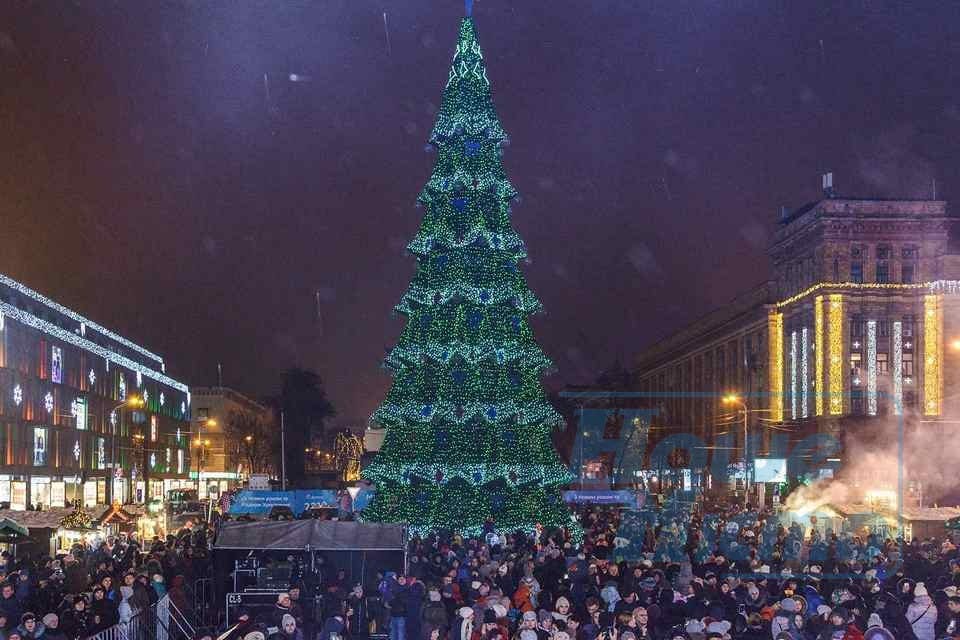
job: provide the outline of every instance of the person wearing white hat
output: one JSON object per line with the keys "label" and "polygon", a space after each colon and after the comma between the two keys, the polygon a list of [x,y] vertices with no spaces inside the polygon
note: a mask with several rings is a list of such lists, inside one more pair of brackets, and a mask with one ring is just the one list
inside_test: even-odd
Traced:
{"label": "person wearing white hat", "polygon": [[907,622],[911,625],[914,634],[918,640],[934,640],[936,623],[938,615],[937,608],[933,602],[923,582],[918,582],[914,590],[913,602],[908,606],[906,614]]}

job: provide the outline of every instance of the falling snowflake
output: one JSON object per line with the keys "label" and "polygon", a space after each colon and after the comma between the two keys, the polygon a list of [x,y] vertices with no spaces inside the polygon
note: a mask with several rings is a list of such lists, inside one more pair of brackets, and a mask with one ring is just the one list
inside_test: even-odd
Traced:
{"label": "falling snowflake", "polygon": [[16,405],[20,406],[23,400],[23,394],[22,387],[18,384],[16,384],[13,390],[13,399]]}
{"label": "falling snowflake", "polygon": [[88,374],[88,379],[91,386],[95,385],[97,377],[96,376],[95,371],[91,368]]}
{"label": "falling snowflake", "polygon": [[161,392],[159,396],[159,403],[161,407],[164,406],[165,402],[165,396],[163,392]]}
{"label": "falling snowflake", "polygon": [[149,400],[149,392],[145,389],[143,393],[143,401],[145,405]]}
{"label": "falling snowflake", "polygon": [[54,406],[54,398],[52,393],[48,391],[44,397],[44,406],[47,413],[52,413]]}
{"label": "falling snowflake", "polygon": [[78,439],[75,443],[73,450],[74,457],[76,461],[80,461],[81,449],[79,441]]}
{"label": "falling snowflake", "polygon": [[79,412],[79,406],[78,402],[75,398],[71,403],[71,409],[70,407],[71,415],[75,418],[76,418]]}

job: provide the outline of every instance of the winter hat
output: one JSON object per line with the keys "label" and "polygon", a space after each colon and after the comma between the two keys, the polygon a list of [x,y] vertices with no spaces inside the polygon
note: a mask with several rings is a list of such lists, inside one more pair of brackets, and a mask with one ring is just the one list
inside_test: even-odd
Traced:
{"label": "winter hat", "polygon": [[27,612],[22,615],[20,620],[21,624],[22,624],[28,621],[37,621],[37,616],[31,612]]}
{"label": "winter hat", "polygon": [[253,631],[244,636],[244,640],[265,640],[265,636],[262,632],[258,631]]}
{"label": "winter hat", "polygon": [[570,603],[568,599],[564,596],[560,596],[555,600],[554,604],[555,608],[558,608],[561,604],[565,604],[568,608],[570,607]]}
{"label": "winter hat", "polygon": [[868,620],[867,625],[868,628],[873,627],[883,627],[883,625],[879,615],[876,613],[871,613]]}
{"label": "winter hat", "polygon": [[929,595],[924,583],[922,582],[918,582],[914,590],[914,596],[917,597],[927,596]]}
{"label": "winter hat", "polygon": [[523,621],[527,621],[536,622],[537,620],[537,614],[532,611],[528,611],[523,613],[523,618],[522,616]]}
{"label": "winter hat", "polygon": [[685,624],[684,630],[686,633],[691,635],[696,634],[700,634],[704,632],[707,627],[699,620],[693,619],[695,620],[690,620]]}
{"label": "winter hat", "polygon": [[569,634],[564,631],[557,631],[553,636],[553,640],[571,640]]}
{"label": "winter hat", "polygon": [[538,638],[536,631],[529,629],[525,629],[521,631],[519,636],[520,640],[537,640]]}
{"label": "winter hat", "polygon": [[483,624],[495,624],[497,619],[496,614],[493,609],[485,609],[483,617]]}
{"label": "winter hat", "polygon": [[461,618],[466,619],[473,617],[474,613],[473,609],[470,607],[462,607],[458,610],[458,614]]}
{"label": "winter hat", "polygon": [[718,633],[721,635],[726,634],[730,629],[732,625],[729,621],[723,620],[721,621],[714,621],[709,624],[706,628],[706,633]]}
{"label": "winter hat", "polygon": [[285,625],[292,622],[293,623],[297,622],[296,621],[295,619],[292,615],[288,614],[284,614],[281,618],[281,626]]}
{"label": "winter hat", "polygon": [[537,616],[538,622],[552,621],[553,617],[551,613],[542,609],[537,612]]}
{"label": "winter hat", "polygon": [[827,615],[831,612],[831,608],[828,605],[822,604],[816,608],[817,615]]}
{"label": "winter hat", "polygon": [[780,608],[785,611],[789,613],[794,613],[797,611],[797,607],[798,603],[794,599],[790,598],[786,598],[780,601]]}
{"label": "winter hat", "polygon": [[506,607],[500,604],[495,604],[491,607],[498,619],[506,618],[508,612]]}

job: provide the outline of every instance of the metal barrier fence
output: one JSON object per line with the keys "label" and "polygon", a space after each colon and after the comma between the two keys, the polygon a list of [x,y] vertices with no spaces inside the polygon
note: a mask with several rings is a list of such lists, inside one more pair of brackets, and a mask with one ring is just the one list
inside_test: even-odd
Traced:
{"label": "metal barrier fence", "polygon": [[177,608],[168,595],[164,595],[159,601],[146,609],[135,613],[129,621],[119,623],[90,636],[85,640],[188,640],[194,636],[196,631],[187,616]]}

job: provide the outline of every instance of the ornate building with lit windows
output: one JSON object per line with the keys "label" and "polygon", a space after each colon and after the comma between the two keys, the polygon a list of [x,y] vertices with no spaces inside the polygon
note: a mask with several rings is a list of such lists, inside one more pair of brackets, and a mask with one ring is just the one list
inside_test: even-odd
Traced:
{"label": "ornate building with lit windows", "polygon": [[187,386],[166,375],[163,358],[15,281],[0,274],[0,504],[19,511],[32,506],[64,507],[79,499],[86,507],[99,504],[141,502],[188,482],[189,460],[188,444],[190,396]]}
{"label": "ornate building with lit windows", "polygon": [[[953,221],[945,202],[840,198],[831,195],[792,212],[783,211],[769,250],[773,267],[772,279],[638,355],[633,381],[656,414],[652,423],[667,435],[674,430],[699,436],[711,456],[725,455],[732,463],[743,459],[744,431],[749,432],[750,458],[780,454],[771,450],[771,441],[786,438],[792,444],[812,434],[842,435],[903,419],[907,428],[940,428],[960,415],[960,351],[960,300],[960,255],[950,238]],[[721,403],[723,394],[737,393],[747,404],[730,407]],[[747,429],[740,427],[746,410]]]}

